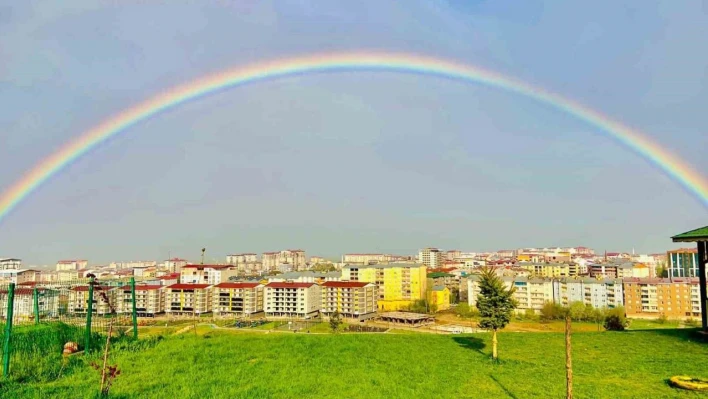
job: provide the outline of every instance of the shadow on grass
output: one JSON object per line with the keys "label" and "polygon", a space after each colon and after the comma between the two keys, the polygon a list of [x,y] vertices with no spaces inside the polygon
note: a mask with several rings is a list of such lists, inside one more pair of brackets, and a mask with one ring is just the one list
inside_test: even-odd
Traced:
{"label": "shadow on grass", "polygon": [[509,397],[513,399],[518,399],[518,397],[512,392],[495,377],[494,375],[490,374],[489,376],[491,380],[493,380]]}
{"label": "shadow on grass", "polygon": [[702,333],[700,328],[684,328],[680,329],[672,328],[667,328],[665,329],[645,329],[629,330],[625,332],[630,333],[648,335],[661,335],[671,337],[682,340],[687,340],[708,343],[708,334]]}
{"label": "shadow on grass", "polygon": [[467,349],[474,350],[482,354],[485,354],[482,350],[486,346],[482,340],[478,338],[472,337],[453,337],[453,340],[461,346]]}

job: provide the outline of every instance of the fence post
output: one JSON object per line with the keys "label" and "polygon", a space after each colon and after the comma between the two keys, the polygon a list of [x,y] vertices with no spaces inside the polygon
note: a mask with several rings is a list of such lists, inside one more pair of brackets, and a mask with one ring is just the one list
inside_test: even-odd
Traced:
{"label": "fence post", "polygon": [[88,289],[87,310],[86,328],[85,337],[85,343],[84,352],[86,355],[90,351],[91,341],[91,328],[92,322],[93,302],[94,280],[91,276]]}
{"label": "fence post", "polygon": [[136,302],[136,298],[135,281],[134,277],[131,277],[130,282],[131,287],[132,305],[132,313],[133,333],[134,339],[138,339],[138,326],[137,319]]}
{"label": "fence post", "polygon": [[13,317],[14,305],[14,299],[15,283],[10,283],[8,290],[8,299],[7,312],[6,314],[7,318],[5,331],[3,355],[3,377],[8,379],[9,373],[10,360],[11,342],[11,334]]}
{"label": "fence post", "polygon": [[39,307],[39,292],[37,288],[35,287],[33,291],[34,311],[35,320],[35,324],[39,324],[40,322]]}

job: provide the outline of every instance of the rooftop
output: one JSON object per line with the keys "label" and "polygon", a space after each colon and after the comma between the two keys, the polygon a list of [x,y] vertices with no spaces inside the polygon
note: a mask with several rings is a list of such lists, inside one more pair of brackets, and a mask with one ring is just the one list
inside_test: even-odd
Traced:
{"label": "rooftop", "polygon": [[262,284],[258,283],[240,282],[225,282],[214,286],[214,288],[235,289],[255,288],[256,287]]}
{"label": "rooftop", "polygon": [[696,229],[671,237],[673,242],[691,242],[704,241],[708,241],[708,226]]}
{"label": "rooftop", "polygon": [[361,282],[347,281],[346,281],[330,281],[322,284],[323,287],[344,288],[362,288],[372,283]]}
{"label": "rooftop", "polygon": [[210,286],[209,284],[185,284],[177,283],[179,284],[175,284],[168,286],[167,287],[167,288],[172,289],[204,289]]}
{"label": "rooftop", "polygon": [[267,288],[274,288],[278,289],[283,288],[307,288],[311,287],[317,284],[313,283],[305,283],[283,282],[273,282],[266,285]]}

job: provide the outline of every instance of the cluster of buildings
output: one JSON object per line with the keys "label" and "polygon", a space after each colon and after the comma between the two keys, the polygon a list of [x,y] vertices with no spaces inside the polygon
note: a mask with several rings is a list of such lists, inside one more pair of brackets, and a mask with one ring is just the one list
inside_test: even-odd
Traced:
{"label": "cluster of buildings", "polygon": [[[431,248],[420,249],[417,257],[387,254],[365,253],[343,254],[341,262],[333,263],[321,257],[313,257],[308,261],[303,250],[286,250],[274,252],[231,254],[223,264],[189,264],[185,259],[171,258],[162,262],[150,261],[113,262],[103,266],[90,266],[86,260],[64,260],[57,262],[55,270],[23,269],[21,259],[0,259],[0,283],[13,282],[19,285],[17,297],[24,304],[34,293],[30,285],[35,283],[43,297],[41,314],[53,315],[62,312],[79,315],[86,312],[85,284],[91,275],[107,285],[99,287],[112,297],[121,312],[130,292],[125,284],[130,277],[139,281],[137,292],[138,312],[140,316],[213,314],[220,315],[310,318],[317,314],[329,314],[335,311],[352,318],[367,318],[378,312],[392,312],[409,309],[418,301],[425,299],[428,306],[442,311],[450,307],[451,298],[475,305],[478,290],[477,273],[481,267],[493,267],[509,287],[513,286],[520,311],[533,310],[538,312],[547,301],[566,306],[574,302],[582,302],[597,308],[625,306],[628,316],[665,316],[675,318],[700,316],[697,249],[670,250],[665,254],[643,255],[607,252],[599,254],[586,247],[527,248],[479,253]],[[313,265],[331,265],[328,272],[312,272]],[[108,309],[98,305],[94,311],[100,314]],[[0,290],[0,309],[4,297]]]}

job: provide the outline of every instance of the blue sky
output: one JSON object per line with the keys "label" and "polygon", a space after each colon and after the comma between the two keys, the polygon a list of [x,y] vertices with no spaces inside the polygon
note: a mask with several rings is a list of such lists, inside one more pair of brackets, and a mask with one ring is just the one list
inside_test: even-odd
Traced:
{"label": "blue sky", "polygon": [[[300,247],[312,254],[329,256],[358,251],[412,253],[425,246],[471,250],[493,250],[525,246],[584,245],[597,249],[657,252],[670,248],[669,235],[707,224],[706,208],[642,158],[615,143],[600,131],[556,110],[499,90],[425,77],[380,73],[351,72],[293,77],[234,89],[187,104],[143,123],[77,161],[35,192],[0,224],[0,256],[23,257],[28,263],[50,264],[61,258],[88,258],[93,264],[123,259],[161,259],[170,254],[197,260],[203,246],[209,258],[222,259],[227,253]],[[704,113],[708,98],[708,8],[703,1],[454,1],[242,1],[216,1],[212,7],[192,0],[180,6],[158,1],[35,3],[0,1],[0,190],[13,183],[25,171],[65,143],[105,119],[165,89],[220,70],[269,59],[327,51],[367,50],[406,52],[451,59],[495,70],[569,97],[640,130],[699,170],[708,171],[708,114]]]}

